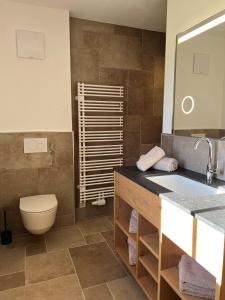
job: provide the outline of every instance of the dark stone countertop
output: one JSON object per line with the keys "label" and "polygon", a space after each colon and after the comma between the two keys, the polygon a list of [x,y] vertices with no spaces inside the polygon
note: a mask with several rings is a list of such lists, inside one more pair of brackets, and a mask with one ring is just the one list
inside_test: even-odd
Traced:
{"label": "dark stone countertop", "polygon": [[191,171],[186,169],[180,168],[174,172],[169,172],[154,170],[152,169],[148,171],[144,172],[140,171],[137,167],[133,166],[131,167],[115,167],[114,170],[118,173],[128,178],[134,182],[147,189],[153,193],[157,195],[159,195],[163,193],[171,193],[172,191],[165,188],[153,182],[149,181],[146,177],[154,176],[169,175],[180,175],[207,185],[211,187],[217,188],[220,186],[225,186],[225,182],[221,180],[217,179],[213,180],[212,184],[207,184],[206,176],[202,174]]}

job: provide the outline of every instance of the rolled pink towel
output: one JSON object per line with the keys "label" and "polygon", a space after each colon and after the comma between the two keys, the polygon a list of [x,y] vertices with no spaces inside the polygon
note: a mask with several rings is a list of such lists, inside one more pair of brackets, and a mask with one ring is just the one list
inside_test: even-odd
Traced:
{"label": "rolled pink towel", "polygon": [[155,146],[155,147],[145,154],[140,156],[140,157],[136,164],[138,169],[142,171],[145,171],[152,167],[155,164],[165,156],[165,154],[164,150],[157,146]]}
{"label": "rolled pink towel", "polygon": [[152,168],[158,170],[170,172],[174,171],[178,169],[178,162],[177,160],[173,158],[163,157],[162,159],[155,164],[154,164]]}

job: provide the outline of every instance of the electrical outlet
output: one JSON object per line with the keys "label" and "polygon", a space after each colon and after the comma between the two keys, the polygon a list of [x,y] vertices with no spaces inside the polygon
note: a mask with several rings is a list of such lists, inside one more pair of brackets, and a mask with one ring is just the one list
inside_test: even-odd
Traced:
{"label": "electrical outlet", "polygon": [[47,142],[47,138],[25,138],[24,141],[24,153],[39,153],[46,152],[48,151]]}

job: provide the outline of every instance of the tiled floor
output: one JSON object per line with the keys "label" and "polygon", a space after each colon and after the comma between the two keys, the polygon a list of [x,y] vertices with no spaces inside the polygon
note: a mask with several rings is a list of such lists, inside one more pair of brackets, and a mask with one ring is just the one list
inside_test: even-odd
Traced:
{"label": "tiled floor", "polygon": [[45,236],[37,237],[29,235],[16,237],[11,245],[6,247],[0,245],[0,300],[26,300],[30,299],[35,300],[100,300],[146,300],[145,296],[136,283],[129,275],[121,263],[113,248],[113,229],[112,218],[107,216],[103,216],[80,222],[74,226],[62,227],[48,232]]}

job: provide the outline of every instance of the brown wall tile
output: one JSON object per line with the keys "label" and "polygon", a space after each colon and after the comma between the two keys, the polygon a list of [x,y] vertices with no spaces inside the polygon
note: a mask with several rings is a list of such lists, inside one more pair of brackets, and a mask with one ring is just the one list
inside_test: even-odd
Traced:
{"label": "brown wall tile", "polygon": [[155,117],[151,116],[153,117],[143,117],[141,120],[141,143],[144,144],[160,143],[160,141],[161,137],[160,137],[162,130],[162,118],[160,117]]}
{"label": "brown wall tile", "polygon": [[[160,142],[163,104],[164,57],[165,45],[165,34],[132,28],[101,23],[71,18],[70,24],[71,42],[72,93],[75,93],[77,81],[81,81],[95,83],[118,85],[123,85],[125,90],[124,115],[124,165],[134,165],[142,152]],[[78,166],[78,146],[77,141],[78,124],[77,103],[73,100],[73,125],[75,136],[75,186],[79,183]],[[95,209],[91,208],[83,208],[79,210],[79,217],[96,214],[101,214],[104,210],[104,208]],[[79,195],[77,189],[75,194]]]}
{"label": "brown wall tile", "polygon": [[[0,207],[6,207],[7,209],[9,227],[15,232],[24,232],[19,209],[19,201],[20,197],[30,196],[40,194],[47,194],[52,193],[56,194],[59,204],[57,216],[61,216],[68,215],[72,216],[74,223],[74,184],[73,161],[73,133],[41,132],[43,133],[0,133]],[[23,154],[23,139],[26,137],[46,137],[48,140],[48,153]]]}

